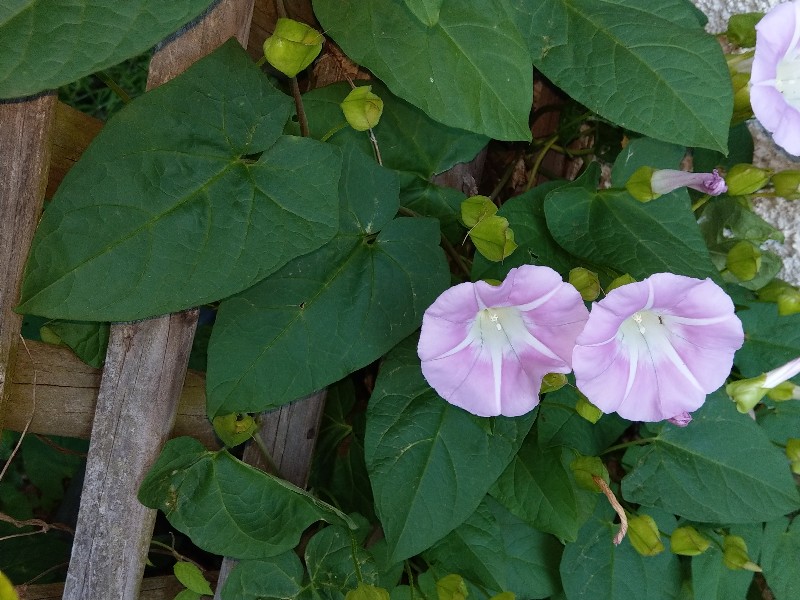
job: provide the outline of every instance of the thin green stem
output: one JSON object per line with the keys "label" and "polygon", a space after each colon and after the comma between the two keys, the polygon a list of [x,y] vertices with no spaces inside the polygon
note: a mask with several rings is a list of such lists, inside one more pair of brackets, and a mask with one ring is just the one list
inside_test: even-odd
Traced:
{"label": "thin green stem", "polygon": [[515,156],[514,160],[510,162],[503,175],[489,196],[491,200],[495,200],[508,182],[512,175],[517,165],[518,158],[519,157]]}
{"label": "thin green stem", "polygon": [[358,547],[356,539],[354,533],[348,529],[351,543],[351,557],[353,561],[354,568],[357,580],[359,584],[363,584],[363,577],[360,566],[357,556],[357,551]]}
{"label": "thin green stem", "polygon": [[308,120],[305,112],[301,94],[300,91],[299,84],[296,77],[290,78],[291,84],[292,94],[295,102],[297,114],[301,132],[301,136],[305,137],[309,137],[309,129]]}
{"label": "thin green stem", "polygon": [[614,445],[608,448],[601,453],[601,456],[621,449],[625,449],[629,447],[646,444],[651,442],[656,438],[639,438],[641,439],[634,440],[627,442]]}
{"label": "thin green stem", "polygon": [[274,475],[280,475],[279,471],[269,451],[257,431],[252,434],[251,437],[258,447],[267,466],[270,473]]}
{"label": "thin green stem", "polygon": [[132,99],[128,93],[123,89],[109,76],[103,71],[96,73],[97,77],[117,95],[121,99],[123,103],[128,104]]}
{"label": "thin green stem", "polygon": [[557,140],[559,136],[552,136],[545,144],[540,151],[532,168],[526,187],[526,191],[532,188],[537,176],[544,157]]}
{"label": "thin green stem", "polygon": [[415,590],[414,583],[414,578],[411,566],[408,560],[405,560],[404,563],[405,572],[408,579],[408,583],[410,592],[410,600],[416,600]]}
{"label": "thin green stem", "polygon": [[329,140],[335,134],[348,126],[348,122],[344,122],[334,127],[325,134],[320,139],[321,142],[325,142]]}
{"label": "thin green stem", "polygon": [[692,204],[691,211],[696,211],[707,203],[711,197],[711,196],[707,194],[702,196],[702,197]]}

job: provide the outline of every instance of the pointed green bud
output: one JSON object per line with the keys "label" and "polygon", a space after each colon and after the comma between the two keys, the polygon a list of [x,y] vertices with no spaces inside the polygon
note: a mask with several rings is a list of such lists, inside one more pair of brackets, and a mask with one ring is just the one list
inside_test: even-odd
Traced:
{"label": "pointed green bud", "polygon": [[796,290],[790,290],[792,291],[787,291],[779,295],[777,301],[778,312],[780,316],[786,316],[800,313],[800,291]]}
{"label": "pointed green bud", "polygon": [[468,593],[465,581],[460,575],[454,574],[450,574],[436,581],[436,587],[438,600],[466,600]]}
{"label": "pointed green bud", "polygon": [[514,238],[514,234],[506,218],[493,215],[482,220],[469,231],[469,235],[477,250],[487,259],[494,262],[501,261],[510,255],[517,247]]}
{"label": "pointed green bud", "polygon": [[756,35],[755,26],[764,16],[764,12],[749,12],[747,13],[735,14],[730,17],[726,34],[726,36],[730,42],[741,48],[751,48],[755,46]]}
{"label": "pointed green bud", "polygon": [[562,388],[567,382],[567,378],[565,374],[557,373],[548,373],[543,377],[539,393],[542,394],[555,391]]}
{"label": "pointed green bud", "polygon": [[800,475],[800,439],[794,438],[789,438],[787,442],[785,450],[786,454],[790,461],[791,469],[794,474]]}
{"label": "pointed green bud", "polygon": [[630,275],[626,273],[616,278],[608,285],[606,289],[606,294],[612,290],[620,287],[627,284],[636,282],[636,280]]}
{"label": "pointed green bud", "polygon": [[763,302],[776,302],[781,294],[790,291],[798,291],[792,285],[779,279],[774,279],[756,292],[759,300]]}
{"label": "pointed green bud", "polygon": [[800,198],[800,171],[796,170],[785,170],[773,174],[771,180],[775,194],[786,199],[794,200]]}
{"label": "pointed green bud", "polygon": [[345,98],[340,105],[346,119],[352,128],[358,131],[365,131],[374,127],[379,123],[383,109],[383,102],[381,98],[375,94],[371,92],[371,86],[360,86],[352,90]]}
{"label": "pointed green bud", "polygon": [[731,81],[734,93],[733,98],[733,110],[731,118],[731,125],[733,126],[743,122],[753,117],[749,91],[750,73],[733,73],[731,76]]}
{"label": "pointed green bud", "polygon": [[630,195],[641,202],[646,202],[658,198],[661,194],[655,193],[652,189],[651,184],[652,176],[655,171],[652,167],[646,166],[642,166],[634,172],[625,184],[626,189]]}
{"label": "pointed green bud", "polygon": [[578,392],[578,399],[575,408],[577,413],[583,418],[593,424],[597,423],[604,413],[587,399],[582,393]]}
{"label": "pointed green bud", "polygon": [[516,596],[513,592],[502,592],[498,594],[489,599],[491,600],[515,600]]}
{"label": "pointed green bud", "polygon": [[597,274],[582,267],[577,267],[570,270],[568,277],[569,283],[575,287],[584,301],[590,301],[594,300],[599,296],[601,289],[599,279]]}
{"label": "pointed green bud", "polygon": [[729,195],[745,195],[753,193],[761,189],[769,182],[772,172],[771,170],[759,168],[751,164],[740,163],[735,165],[729,169],[725,177]]}
{"label": "pointed green bud", "polygon": [[214,418],[212,423],[216,434],[225,445],[229,447],[234,447],[248,440],[256,430],[258,426],[256,422],[252,416],[248,414],[234,413],[218,416]]}
{"label": "pointed green bud", "polygon": [[348,591],[345,597],[345,600],[389,600],[390,596],[388,591],[386,589],[367,584],[360,582],[356,589],[352,589]]}
{"label": "pointed green bud", "polygon": [[766,373],[756,378],[745,379],[733,382],[726,385],[726,392],[736,404],[738,411],[743,414],[747,413],[755,407],[761,400],[766,395],[767,389],[764,385],[766,381]]}
{"label": "pointed green bud", "polygon": [[710,545],[710,541],[699,533],[694,527],[688,526],[684,526],[674,530],[670,538],[670,543],[671,551],[675,554],[687,556],[696,556],[706,551]]}
{"label": "pointed green bud", "polygon": [[645,514],[630,517],[628,520],[628,538],[636,551],[643,556],[654,556],[662,552],[664,548],[657,525],[653,518]]}
{"label": "pointed green bud", "polygon": [[752,280],[758,273],[761,267],[761,252],[758,247],[748,240],[743,240],[736,243],[728,252],[726,258],[726,269],[740,281],[744,282]]}
{"label": "pointed green bud", "polygon": [[570,464],[570,469],[577,484],[581,487],[588,490],[599,493],[601,491],[593,479],[593,475],[599,477],[607,483],[610,483],[610,477],[607,468],[599,457],[589,456],[577,456]]}
{"label": "pointed green bud", "polygon": [[739,536],[732,535],[728,535],[724,537],[723,546],[723,562],[729,569],[736,570],[741,569],[756,572],[761,572],[762,570],[759,566],[751,561],[747,553],[747,548],[744,539]]}
{"label": "pointed green bud", "polygon": [[268,37],[263,44],[263,49],[266,60],[275,68],[289,77],[293,77],[309,66],[321,51],[324,39],[321,34],[304,23],[286,18],[279,18],[272,36]]}
{"label": "pointed green bud", "polygon": [[767,397],[776,402],[782,402],[790,400],[797,399],[800,397],[800,387],[790,381],[785,381],[772,388],[767,391]]}
{"label": "pointed green bud", "polygon": [[491,199],[486,196],[477,195],[466,199],[461,204],[461,220],[467,228],[472,228],[485,218],[492,216],[497,212],[498,208]]}

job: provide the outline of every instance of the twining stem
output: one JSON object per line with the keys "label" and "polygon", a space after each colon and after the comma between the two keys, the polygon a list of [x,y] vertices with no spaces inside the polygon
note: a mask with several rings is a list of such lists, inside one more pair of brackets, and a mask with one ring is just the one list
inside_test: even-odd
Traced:
{"label": "twining stem", "polygon": [[641,438],[626,442],[611,446],[602,452],[601,455],[605,455],[618,450],[623,449],[634,446],[641,445],[651,442],[655,438]]}
{"label": "twining stem", "polygon": [[128,93],[123,89],[109,76],[104,71],[96,72],[96,76],[120,98],[124,104],[128,104],[132,99]]}
{"label": "twining stem", "polygon": [[607,498],[610,504],[620,518],[620,529],[613,539],[614,545],[619,545],[626,534],[628,527],[628,522],[626,514],[613,492],[602,478],[596,475],[592,475],[593,480]]}
{"label": "twining stem", "polygon": [[532,188],[538,174],[540,167],[545,156],[558,139],[558,135],[555,135],[546,142],[540,151],[532,168],[526,187],[526,192]]}
{"label": "twining stem", "polygon": [[354,535],[353,531],[349,530],[348,531],[350,537],[351,545],[351,557],[353,561],[355,572],[356,578],[359,584],[363,584],[363,578],[359,562],[357,556],[357,549],[358,547],[355,535]]}
{"label": "twining stem", "polygon": [[258,430],[251,435],[251,437],[258,447],[267,466],[268,472],[276,476],[280,476],[279,471],[269,451],[258,432]]}
{"label": "twining stem", "polygon": [[[290,77],[290,84],[296,108],[297,114],[301,132],[301,136],[305,137],[309,137],[309,129],[307,117],[304,108],[302,100],[298,81],[296,77]],[[276,10],[280,18],[288,18],[288,14],[283,0],[276,0]]]}
{"label": "twining stem", "polygon": [[410,564],[408,560],[404,561],[404,566],[408,580],[408,584],[410,592],[410,600],[416,600],[415,595],[415,590],[413,573]]}

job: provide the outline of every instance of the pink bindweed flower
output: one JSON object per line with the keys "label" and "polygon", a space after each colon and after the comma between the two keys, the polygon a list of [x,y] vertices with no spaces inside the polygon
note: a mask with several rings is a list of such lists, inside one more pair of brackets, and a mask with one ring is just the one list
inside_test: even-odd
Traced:
{"label": "pink bindweed flower", "polygon": [[735,351],[744,343],[742,324],[734,313],[733,303],[721,288],[708,279],[704,280],[660,272],[640,282],[628,284],[610,291],[603,300],[593,305],[590,317],[575,346],[573,360],[577,388],[605,413],[616,412],[625,419],[650,422],[671,419],[678,424],[687,423],[688,414],[702,406],[706,396],[722,385],[730,372]]}
{"label": "pink bindweed flower", "polygon": [[566,282],[552,269],[542,266],[524,265],[510,270],[502,285],[494,286],[482,281],[460,284],[445,291],[425,312],[418,347],[424,377],[440,396],[449,402],[479,416],[519,416],[532,410],[539,402],[539,392],[543,377],[548,373],[570,373],[573,346],[589,315],[577,290]]}
{"label": "pink bindweed flower", "polygon": [[667,194],[681,187],[688,187],[715,197],[727,191],[725,180],[721,177],[716,169],[709,173],[693,173],[681,170],[661,169],[653,172],[650,183],[652,192],[659,195]]}
{"label": "pink bindweed flower", "polygon": [[795,1],[777,5],[768,12],[756,26],[757,35],[750,82],[750,100],[754,115],[767,130],[772,133],[775,142],[793,155],[800,155],[800,2]]}

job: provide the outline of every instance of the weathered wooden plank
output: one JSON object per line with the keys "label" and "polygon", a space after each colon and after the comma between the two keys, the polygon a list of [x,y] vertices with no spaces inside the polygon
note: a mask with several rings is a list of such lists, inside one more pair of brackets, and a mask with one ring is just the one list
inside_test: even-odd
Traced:
{"label": "weathered wooden plank", "polygon": [[[185,588],[172,576],[161,576],[144,578],[138,600],[173,600],[178,593]],[[17,590],[20,600],[61,600],[64,588],[64,584],[45,584],[43,585],[17,586]],[[215,574],[205,574],[212,578]]]}
{"label": "weathered wooden plank", "polygon": [[[34,414],[28,432],[49,435],[60,435],[88,439],[91,431],[102,371],[86,365],[68,348],[27,340],[27,352],[23,349],[17,353],[11,376],[11,384],[5,408],[4,428],[14,431],[22,431],[29,417]],[[171,437],[187,435],[196,438],[210,448],[218,447],[218,441],[206,416],[205,401],[205,377],[203,373],[189,370],[186,375],[178,405],[178,413]],[[34,368],[36,382],[34,408]]]}
{"label": "weathered wooden plank", "polygon": [[[64,595],[64,600],[132,600],[138,598],[147,550],[156,514],[137,502],[136,493],[144,476],[157,457],[174,423],[178,398],[185,375],[189,352],[197,321],[197,310],[133,323],[112,325],[107,357],[102,379],[91,437],[86,476]],[[252,0],[222,0],[195,26],[162,46],[151,60],[147,89],[154,88],[180,73],[234,35],[245,44],[252,12]]]}
{"label": "weathered wooden plank", "polygon": [[48,180],[45,196],[50,199],[67,173],[83,153],[90,143],[103,127],[102,121],[81,112],[59,101],[55,107],[55,119],[53,127],[52,146]]}
{"label": "weathered wooden plank", "polygon": [[8,393],[6,382],[10,379],[9,366],[13,364],[22,321],[21,316],[13,312],[13,307],[18,303],[21,278],[33,235],[42,209],[50,154],[50,141],[56,98],[51,94],[30,101],[0,104],[0,430],[3,426],[4,400]]}

